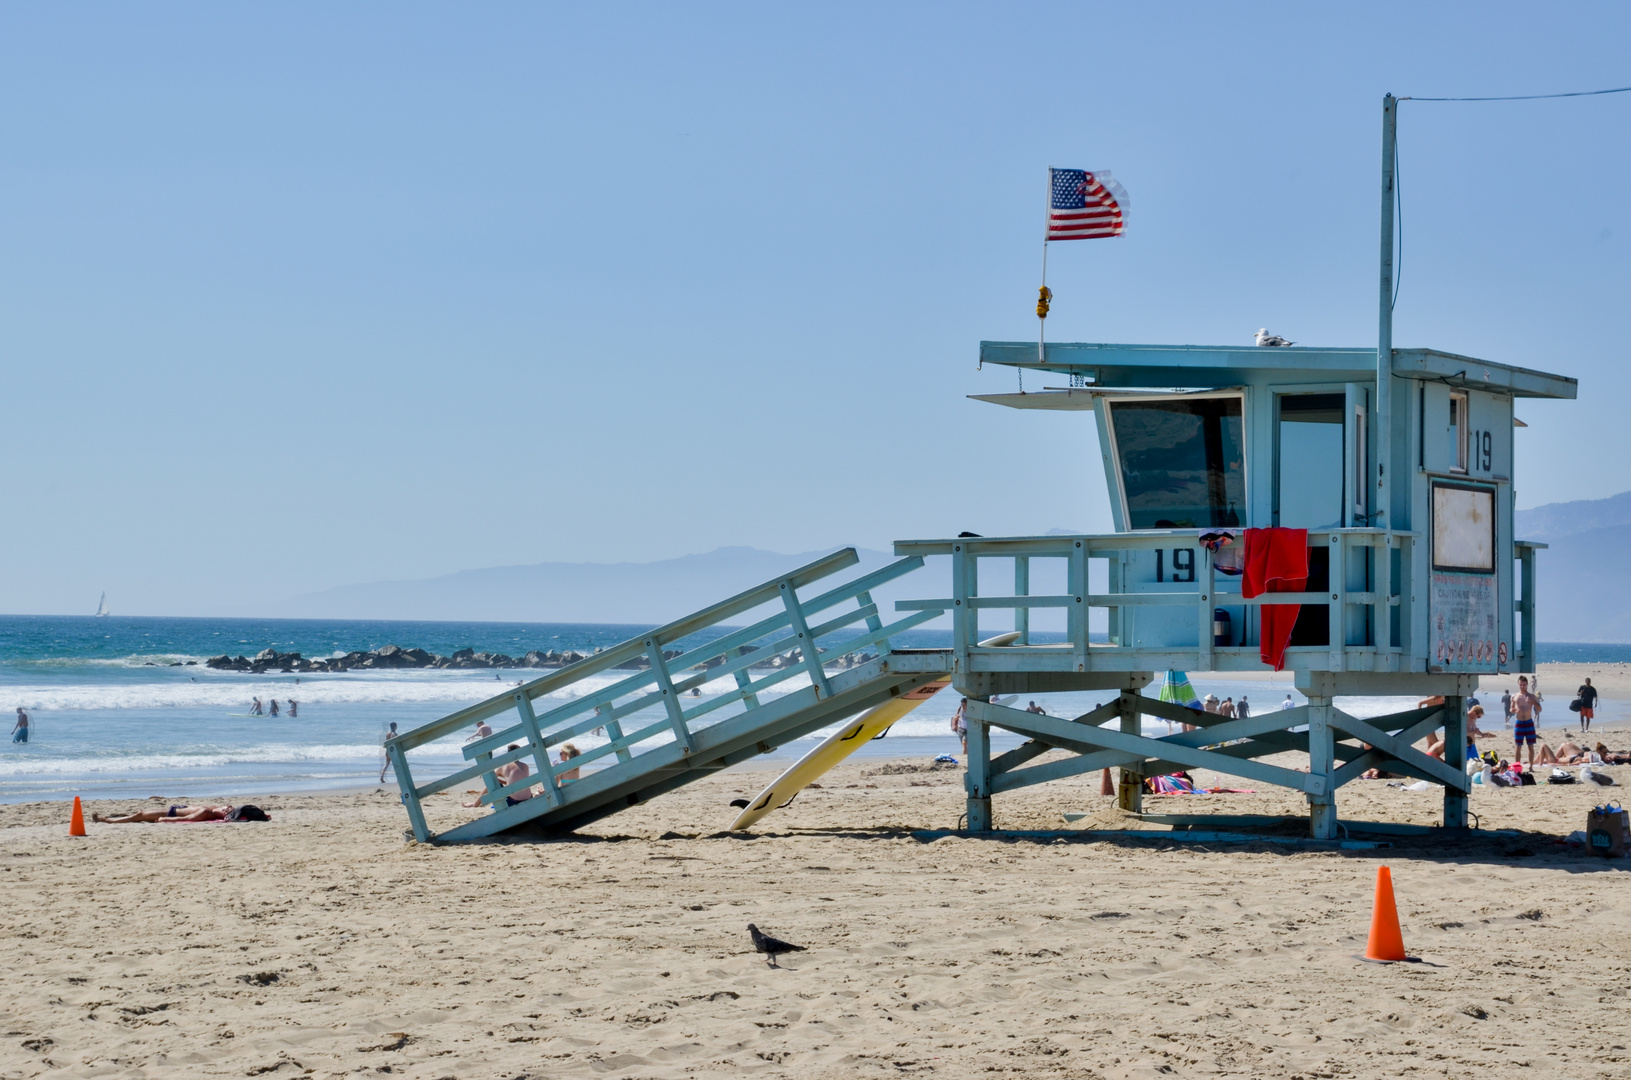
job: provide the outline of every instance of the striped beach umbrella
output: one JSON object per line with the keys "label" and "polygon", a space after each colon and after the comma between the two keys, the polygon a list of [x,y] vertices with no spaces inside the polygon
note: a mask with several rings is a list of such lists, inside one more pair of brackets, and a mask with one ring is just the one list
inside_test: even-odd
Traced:
{"label": "striped beach umbrella", "polygon": [[1201,709],[1201,703],[1184,671],[1167,670],[1157,700],[1178,704],[1196,710]]}

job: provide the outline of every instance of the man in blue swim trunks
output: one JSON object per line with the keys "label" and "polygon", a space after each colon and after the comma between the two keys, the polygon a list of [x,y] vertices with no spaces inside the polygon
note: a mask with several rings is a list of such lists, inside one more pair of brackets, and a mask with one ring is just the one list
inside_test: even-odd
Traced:
{"label": "man in blue swim trunks", "polygon": [[1524,745],[1528,745],[1529,767],[1533,769],[1535,759],[1537,736],[1536,726],[1542,707],[1538,699],[1531,695],[1527,678],[1520,675],[1518,693],[1512,697],[1514,716],[1515,760],[1522,756]]}
{"label": "man in blue swim trunks", "polygon": [[12,732],[12,742],[17,743],[28,743],[30,719],[23,707],[17,709],[17,720]]}

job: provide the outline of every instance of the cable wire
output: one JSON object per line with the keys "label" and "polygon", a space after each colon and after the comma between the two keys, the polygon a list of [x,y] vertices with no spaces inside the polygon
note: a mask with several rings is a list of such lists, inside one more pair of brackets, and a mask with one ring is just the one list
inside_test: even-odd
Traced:
{"label": "cable wire", "polygon": [[1394,139],[1393,183],[1395,195],[1398,247],[1393,269],[1395,286],[1390,306],[1390,312],[1396,308],[1402,274],[1403,236],[1402,207],[1402,186],[1400,182],[1398,144],[1396,133]]}
{"label": "cable wire", "polygon": [[[1449,102],[1475,102],[1536,100],[1605,95],[1631,91],[1631,86],[1588,91],[1532,95],[1477,97],[1398,97],[1397,101]],[[1398,243],[1397,256],[1394,262],[1394,290],[1390,305],[1390,311],[1396,308],[1402,276],[1403,233],[1402,190],[1400,182],[1399,160],[1396,136],[1394,143],[1393,180],[1396,203],[1396,215]]]}
{"label": "cable wire", "polygon": [[1411,100],[1433,102],[1475,102],[1498,101],[1535,100],[1601,95],[1625,92],[1631,92],[1631,87],[1623,87],[1589,91],[1531,95],[1483,97],[1402,97],[1395,99],[1400,101]]}

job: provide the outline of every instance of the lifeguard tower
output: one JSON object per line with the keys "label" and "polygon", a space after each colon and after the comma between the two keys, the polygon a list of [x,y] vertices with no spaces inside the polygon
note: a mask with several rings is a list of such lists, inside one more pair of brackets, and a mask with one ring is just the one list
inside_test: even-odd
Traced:
{"label": "lifeguard tower", "polygon": [[[948,677],[969,700],[967,828],[990,831],[994,795],[1104,768],[1121,769],[1120,805],[1139,812],[1143,777],[1199,767],[1305,793],[1313,838],[1336,836],[1338,788],[1373,766],[1442,784],[1446,828],[1466,827],[1465,701],[1480,675],[1534,671],[1536,548],[1513,536],[1514,402],[1520,398],[1574,399],[1574,379],[1439,351],[1392,347],[1393,97],[1384,99],[1382,250],[1376,348],[1229,347],[983,342],[979,362],[1045,372],[1063,385],[1040,392],[978,395],[998,407],[1077,411],[1096,428],[1116,530],[1110,534],[897,541],[895,563],[838,585],[823,580],[858,563],[850,548],[386,743],[415,836],[422,841],[465,841],[517,828],[568,831]],[[1197,712],[1140,693],[1163,671],[1260,671],[1264,605],[1298,605],[1282,659],[1308,704],[1235,719]],[[1302,591],[1248,595],[1228,556],[1247,528],[1306,529],[1307,579]],[[463,745],[467,767],[421,785],[412,778],[408,752],[490,719],[497,732]],[[428,826],[422,799],[480,778],[491,813],[437,834]],[[993,695],[1114,690],[1114,700],[1071,720],[989,704]],[[1442,704],[1361,720],[1334,707],[1336,696],[1442,697]],[[950,614],[950,649],[896,648],[899,633]],[[911,573],[923,592],[886,614],[872,590]],[[551,751],[598,731],[605,739],[563,767]],[[1031,634],[1032,612],[1062,608],[1063,633]],[[1161,738],[1142,734],[1143,715],[1196,726]],[[1013,731],[1030,741],[993,758],[989,729]],[[1412,746],[1440,726],[1450,750],[1441,761]],[[949,556],[950,579],[933,585],[922,571],[928,556]],[[1049,562],[1063,592],[1033,593],[1033,573]],[[1306,756],[1306,771],[1260,760],[1287,751]],[[524,759],[531,775],[501,782],[498,769]],[[988,634],[1018,633],[1000,646]]]}
{"label": "lifeguard tower", "polygon": [[[898,555],[950,554],[953,563],[951,596],[921,603],[954,614],[954,682],[970,698],[969,829],[988,829],[993,794],[1107,766],[1122,768],[1121,805],[1140,810],[1138,778],[1183,767],[1206,768],[1306,792],[1317,839],[1335,835],[1337,788],[1374,766],[1444,784],[1446,827],[1465,827],[1467,780],[1455,748],[1440,761],[1410,745],[1441,725],[1451,749],[1465,745],[1464,700],[1482,674],[1533,672],[1535,545],[1513,538],[1512,471],[1516,398],[1574,398],[1573,379],[1428,349],[1395,349],[1381,377],[1394,407],[1379,416],[1377,350],[1069,344],[985,342],[981,362],[1042,370],[1069,385],[1040,393],[981,395],[981,400],[1013,408],[1079,410],[1096,425],[1117,532],[1109,535],[935,540],[896,543]],[[1162,670],[1261,671],[1262,605],[1299,604],[1284,659],[1308,705],[1231,721],[1139,695]],[[1271,526],[1308,530],[1306,591],[1245,597],[1241,577],[1220,572],[1217,539]],[[1119,688],[1119,699],[1071,722],[981,703],[991,695]],[[976,646],[1005,608],[1024,635],[1032,608],[1066,608],[1064,643]],[[1443,704],[1362,721],[1332,706],[1336,695],[1443,697]],[[1066,559],[1065,595],[1027,595],[1036,559]],[[1141,714],[1198,726],[1191,732],[1155,739],[1140,735]],[[994,725],[1034,741],[993,760],[985,734]],[[1004,578],[981,565],[996,559],[1013,565],[1012,594],[982,595],[977,585]],[[1307,773],[1256,760],[1285,749],[1307,753]],[[1026,767],[1054,746],[1076,757]],[[1094,609],[1104,611],[1102,642],[1088,633]]]}

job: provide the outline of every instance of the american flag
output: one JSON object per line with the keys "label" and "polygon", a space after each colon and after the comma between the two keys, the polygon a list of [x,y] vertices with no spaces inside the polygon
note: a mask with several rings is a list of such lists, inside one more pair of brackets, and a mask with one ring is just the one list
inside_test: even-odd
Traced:
{"label": "american flag", "polygon": [[1126,192],[1114,180],[1109,172],[1050,168],[1050,205],[1045,240],[1068,240],[1119,236],[1123,233],[1129,204]]}

